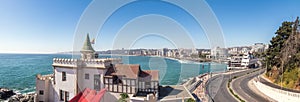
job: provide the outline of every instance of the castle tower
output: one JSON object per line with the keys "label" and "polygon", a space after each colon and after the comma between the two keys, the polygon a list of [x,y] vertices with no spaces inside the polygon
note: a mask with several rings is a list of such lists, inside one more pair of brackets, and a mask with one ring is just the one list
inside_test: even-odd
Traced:
{"label": "castle tower", "polygon": [[95,57],[95,51],[92,46],[90,41],[89,34],[87,34],[86,39],[80,52],[81,52],[81,58],[84,59],[94,59]]}

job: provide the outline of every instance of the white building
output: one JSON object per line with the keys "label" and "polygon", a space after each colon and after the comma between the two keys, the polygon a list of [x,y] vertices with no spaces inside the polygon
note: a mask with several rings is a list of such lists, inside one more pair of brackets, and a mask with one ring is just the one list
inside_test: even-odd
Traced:
{"label": "white building", "polygon": [[207,56],[207,58],[216,59],[227,59],[228,55],[228,50],[225,48],[215,47],[217,48],[212,49],[210,55]]}
{"label": "white building", "polygon": [[84,43],[84,45],[81,51],[81,59],[69,59],[55,58],[54,57],[52,66],[53,66],[54,73],[50,75],[42,76],[37,74],[36,83],[37,101],[50,102],[68,101],[72,98],[78,93],[82,91],[86,88],[94,89],[98,91],[103,88],[104,88],[103,79],[104,74],[105,74],[107,69],[112,66],[113,63],[120,63],[121,60],[117,59],[96,59],[95,56],[95,50],[92,48],[88,34],[87,37]]}
{"label": "white building", "polygon": [[206,54],[210,54],[211,53],[210,50],[203,50],[202,49],[201,54],[205,55]]}
{"label": "white building", "polygon": [[228,68],[237,68],[241,67],[241,63],[243,58],[243,56],[241,56],[238,54],[239,55],[229,57],[227,58],[228,60]]}
{"label": "white building", "polygon": [[[81,92],[87,88],[95,90],[98,92],[100,89],[107,88],[106,86],[114,86],[116,82],[113,80],[107,79],[107,82],[104,81],[106,76],[113,76],[114,79],[119,78],[112,75],[108,75],[108,70],[112,70],[115,73],[123,73],[116,70],[114,65],[121,63],[121,59],[106,58],[100,59],[95,57],[95,50],[92,48],[88,34],[81,51],[81,59],[70,59],[54,58],[52,66],[53,66],[53,74],[47,75],[37,75],[36,80],[36,101],[41,102],[64,102],[68,101]],[[124,70],[128,72],[122,76],[137,76],[133,78],[140,78],[140,73],[145,73],[142,78],[148,78],[149,83],[153,86],[148,86],[154,89],[152,90],[157,93],[158,87],[158,71],[141,71],[138,65],[139,69],[135,71],[135,73],[131,72],[130,74],[130,70]],[[130,79],[135,83],[132,85],[141,85],[139,86],[129,86],[130,89],[134,88],[139,91],[141,87],[145,88],[145,85],[136,84],[140,81],[137,79]],[[117,99],[109,94],[106,94],[103,96],[108,98],[102,98],[102,102],[117,101]],[[118,81],[118,83],[124,83],[126,86],[127,79],[126,82]],[[124,93],[123,89],[119,93]],[[118,67],[118,69],[126,69],[121,67],[122,68]],[[120,87],[117,84],[116,87]],[[112,91],[109,88],[108,91]]]}
{"label": "white building", "polygon": [[238,51],[239,48],[238,47],[234,47],[232,48],[228,48],[229,52],[228,50],[228,53],[233,54],[238,54],[239,49]]}
{"label": "white building", "polygon": [[267,48],[268,50],[268,45],[266,45],[262,43],[255,43],[255,44],[250,47],[252,47],[251,52],[264,52]]}
{"label": "white building", "polygon": [[258,59],[255,59],[252,54],[248,53],[245,53],[243,56],[243,58],[241,62],[241,66],[245,68],[257,67],[254,65],[257,63]]}
{"label": "white building", "polygon": [[242,49],[240,51],[241,54],[248,54],[250,52],[251,48],[247,47],[242,47]]}

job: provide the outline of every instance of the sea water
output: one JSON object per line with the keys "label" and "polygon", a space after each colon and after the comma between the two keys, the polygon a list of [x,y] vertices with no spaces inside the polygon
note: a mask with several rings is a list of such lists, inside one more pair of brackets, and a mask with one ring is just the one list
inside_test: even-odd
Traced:
{"label": "sea water", "polygon": [[[53,73],[52,62],[54,58],[73,58],[74,56],[67,54],[0,54],[0,87],[3,87],[7,88],[12,89],[21,93],[27,93],[35,91],[35,76],[38,74],[49,74]],[[120,56],[100,55],[101,58],[113,57],[122,58],[122,62],[125,64],[140,64],[142,70],[159,70],[160,85],[174,85],[179,84],[191,77],[193,77],[203,73],[212,72],[221,72],[226,70],[226,65],[214,63],[206,63],[184,62],[174,59],[160,57],[138,56]]]}

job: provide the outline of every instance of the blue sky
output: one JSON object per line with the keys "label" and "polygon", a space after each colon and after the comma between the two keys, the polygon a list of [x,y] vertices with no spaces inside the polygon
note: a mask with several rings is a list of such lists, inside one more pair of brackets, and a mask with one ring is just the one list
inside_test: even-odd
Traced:
{"label": "blue sky", "polygon": [[[49,53],[54,52],[69,51],[73,49],[73,44],[74,34],[78,22],[82,14],[91,1],[89,0],[35,0],[0,0],[0,14],[1,12],[0,21],[0,53]],[[215,0],[206,0],[206,1],[214,12],[223,30],[226,47],[250,45],[257,42],[268,43],[276,30],[282,22],[287,20],[290,21],[300,15],[299,5],[300,1],[296,0]],[[139,39],[132,48],[153,48],[172,47],[171,43],[162,38],[150,36],[149,38]],[[105,50],[110,49],[108,42],[114,39],[114,34],[107,33],[100,35],[96,38],[95,50]],[[198,30],[201,34],[197,35],[191,34],[190,37],[198,39],[193,39],[197,48],[209,48],[209,44],[202,30]],[[187,23],[186,25],[187,29],[195,27],[195,25]],[[131,10],[124,11],[129,16],[134,15]],[[117,24],[119,19],[116,16],[115,21],[109,25]],[[171,10],[167,13],[176,14],[176,11]],[[189,19],[182,15],[181,19]],[[106,31],[110,31],[109,26],[107,26]]]}

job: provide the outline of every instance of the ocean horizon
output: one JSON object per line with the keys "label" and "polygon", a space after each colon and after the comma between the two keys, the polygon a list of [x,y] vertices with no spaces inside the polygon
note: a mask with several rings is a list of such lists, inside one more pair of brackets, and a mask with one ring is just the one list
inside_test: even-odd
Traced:
{"label": "ocean horizon", "polygon": [[[17,92],[24,94],[25,93],[30,93],[35,91],[35,76],[38,74],[46,75],[44,74],[52,74],[53,72],[52,64],[53,58],[79,58],[78,55],[66,54],[15,54],[2,53],[0,56],[0,88],[7,88],[12,89]],[[224,72],[226,69],[226,65],[222,64],[214,63],[201,63],[189,61],[181,61],[177,59],[161,57],[157,56],[141,56],[107,55],[99,55],[100,58],[122,58],[122,63],[127,64],[140,64],[142,70],[159,70],[160,84],[163,85],[175,85],[180,84],[185,81],[192,77],[194,77],[204,73],[211,72]]]}

